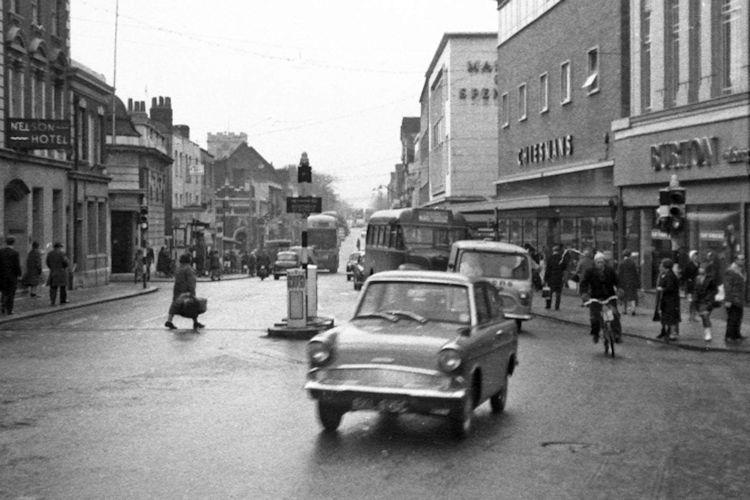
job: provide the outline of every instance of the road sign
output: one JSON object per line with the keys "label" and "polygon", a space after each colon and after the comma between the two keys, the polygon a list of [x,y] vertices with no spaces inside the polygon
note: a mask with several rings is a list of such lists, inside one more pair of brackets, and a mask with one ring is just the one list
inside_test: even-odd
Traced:
{"label": "road sign", "polygon": [[65,120],[33,119],[7,118],[6,123],[6,141],[7,147],[23,149],[68,149],[70,146],[71,134],[71,126],[69,121]]}
{"label": "road sign", "polygon": [[303,214],[318,213],[322,212],[322,197],[303,196],[301,197],[286,197],[287,208],[286,209],[287,213],[301,213]]}

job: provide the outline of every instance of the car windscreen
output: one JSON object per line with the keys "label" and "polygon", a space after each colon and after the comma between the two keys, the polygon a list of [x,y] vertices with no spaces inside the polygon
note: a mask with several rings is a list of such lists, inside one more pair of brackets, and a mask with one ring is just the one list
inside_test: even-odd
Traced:
{"label": "car windscreen", "polygon": [[468,288],[464,286],[448,284],[410,281],[372,282],[367,288],[357,311],[355,317],[375,315],[380,313],[407,312],[430,321],[441,321],[469,325],[471,320]]}
{"label": "car windscreen", "polygon": [[522,254],[512,253],[486,252],[471,250],[464,250],[461,254],[458,269],[460,273],[470,276],[481,276],[491,278],[495,278],[519,280],[526,280],[530,278],[531,272],[527,256]]}

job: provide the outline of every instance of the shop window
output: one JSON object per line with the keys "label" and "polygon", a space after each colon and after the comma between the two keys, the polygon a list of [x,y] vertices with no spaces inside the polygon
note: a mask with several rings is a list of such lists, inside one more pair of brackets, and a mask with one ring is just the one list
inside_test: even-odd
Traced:
{"label": "shop window", "polygon": [[579,240],[580,248],[583,249],[588,247],[598,249],[597,242],[595,235],[595,218],[581,218],[578,220],[579,232]]}
{"label": "shop window", "polygon": [[523,239],[524,243],[528,243],[536,248],[538,248],[536,224],[536,218],[528,218],[523,220]]}
{"label": "shop window", "polygon": [[510,219],[510,227],[509,242],[514,244],[521,245],[522,243],[522,227],[520,219]]}

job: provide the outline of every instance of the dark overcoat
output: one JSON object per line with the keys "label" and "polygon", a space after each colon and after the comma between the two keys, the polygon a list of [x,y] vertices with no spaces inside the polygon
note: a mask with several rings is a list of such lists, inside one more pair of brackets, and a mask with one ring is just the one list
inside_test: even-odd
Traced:
{"label": "dark overcoat", "polygon": [[32,248],[27,255],[26,265],[26,269],[21,283],[25,286],[37,286],[41,284],[42,278],[42,259],[40,250]]}
{"label": "dark overcoat", "polygon": [[673,271],[671,269],[662,271],[658,279],[657,286],[661,288],[659,308],[661,317],[661,322],[666,325],[676,325],[680,320],[679,280]]}
{"label": "dark overcoat", "polygon": [[17,286],[17,281],[21,274],[20,257],[18,252],[13,248],[9,246],[0,249],[0,289],[7,290],[15,290]]}
{"label": "dark overcoat", "polygon": [[638,290],[640,286],[640,279],[638,270],[636,264],[631,258],[627,257],[622,260],[618,267],[618,274],[619,284],[624,293],[623,300],[626,301],[637,301],[638,297]]}
{"label": "dark overcoat", "polygon": [[69,264],[67,256],[60,249],[55,249],[47,254],[46,263],[47,267],[51,270],[47,281],[47,285],[53,287],[63,287],[67,286],[67,269]]}
{"label": "dark overcoat", "polygon": [[563,276],[565,268],[562,256],[560,253],[555,252],[546,259],[546,263],[544,275],[544,280],[549,287],[554,290],[560,290],[563,286]]}

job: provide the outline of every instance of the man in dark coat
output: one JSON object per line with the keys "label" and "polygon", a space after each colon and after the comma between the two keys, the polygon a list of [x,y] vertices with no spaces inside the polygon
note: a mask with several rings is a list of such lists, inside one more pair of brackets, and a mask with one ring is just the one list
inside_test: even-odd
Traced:
{"label": "man in dark coat", "polygon": [[668,258],[664,258],[661,263],[661,271],[657,282],[658,304],[658,311],[661,319],[662,329],[657,338],[662,338],[668,336],[670,340],[676,340],[678,335],[678,325],[680,321],[680,311],[679,280],[673,270],[674,262]]}
{"label": "man in dark coat", "polygon": [[[580,289],[582,300],[585,302],[591,298],[604,300],[616,295],[619,284],[617,275],[613,269],[607,265],[605,255],[599,251],[594,258],[594,266],[588,269],[583,275],[580,282]],[[598,303],[593,303],[589,305],[591,332],[594,343],[598,342],[601,326],[601,311],[602,305]],[[621,337],[621,332],[620,315],[615,306],[614,311],[614,319],[612,323],[612,327],[615,335],[615,341],[620,343]]]}
{"label": "man in dark coat", "polygon": [[640,278],[637,266],[632,257],[632,252],[627,249],[623,251],[622,260],[618,267],[618,279],[620,287],[624,290],[622,300],[624,304],[624,313],[628,315],[628,311],[635,316],[638,297],[638,291],[640,287]]}
{"label": "man in dark coat", "polygon": [[726,271],[724,278],[725,292],[725,300],[724,304],[727,313],[725,341],[739,341],[745,339],[747,336],[741,333],[740,329],[742,322],[745,290],[747,279],[747,275],[745,269],[745,259],[743,254],[737,254],[733,262]]}
{"label": "man in dark coat", "polygon": [[0,276],[1,312],[11,315],[13,314],[14,300],[19,278],[22,274],[19,253],[13,247],[16,239],[12,236],[8,236],[5,240],[6,246],[0,250]]}
{"label": "man in dark coat", "polygon": [[544,281],[550,289],[550,293],[546,300],[546,309],[550,309],[553,297],[555,298],[555,310],[559,310],[563,285],[563,278],[565,266],[560,245],[554,245],[552,254],[546,260],[545,272],[544,277]]}
{"label": "man in dark coat", "polygon": [[60,304],[67,304],[67,293],[66,289],[68,280],[67,269],[69,264],[68,259],[63,250],[63,245],[58,242],[53,245],[53,250],[47,255],[46,264],[50,271],[47,284],[50,288],[49,296],[51,305],[55,305],[58,289],[60,294]]}

